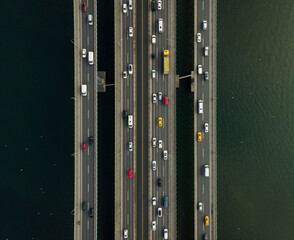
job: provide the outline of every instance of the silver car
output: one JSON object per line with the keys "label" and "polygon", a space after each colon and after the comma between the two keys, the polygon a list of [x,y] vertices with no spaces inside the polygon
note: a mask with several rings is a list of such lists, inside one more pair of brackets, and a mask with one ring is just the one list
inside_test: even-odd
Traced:
{"label": "silver car", "polygon": [[87,49],[82,49],[82,58],[86,58],[87,51],[85,50]]}
{"label": "silver car", "polygon": [[204,125],[204,129],[205,133],[208,133],[209,130],[208,129],[209,126],[208,123],[205,123]]}
{"label": "silver car", "polygon": [[203,30],[207,30],[207,21],[205,20],[203,20],[202,25]]}
{"label": "silver car", "polygon": [[133,37],[133,27],[129,27],[129,37]]}
{"label": "silver car", "polygon": [[154,80],[156,76],[156,71],[154,70],[152,70],[151,76]]}
{"label": "silver car", "polygon": [[152,231],[156,231],[156,221],[152,221],[152,225],[151,223],[152,227]]}
{"label": "silver car", "polygon": [[168,154],[167,150],[164,150],[163,153],[163,159],[166,160],[168,159]]}
{"label": "silver car", "polygon": [[158,142],[158,148],[163,148],[163,142],[164,141],[160,140]]}
{"label": "silver car", "polygon": [[162,92],[158,92],[158,100],[161,101],[162,99]]}
{"label": "silver car", "polygon": [[158,217],[162,217],[162,208],[160,206],[157,210],[157,213]]}
{"label": "silver car", "polygon": [[158,9],[158,10],[162,10],[162,1],[160,0],[158,0],[157,4],[158,2],[158,7],[157,5]]}
{"label": "silver car", "polygon": [[207,70],[205,73],[204,71],[204,78],[205,80],[209,80],[209,75]]}
{"label": "silver car", "polygon": [[152,163],[152,170],[155,171],[156,169],[156,161],[153,160]]}
{"label": "silver car", "polygon": [[198,210],[201,211],[203,210],[203,206],[202,202],[198,202]]}
{"label": "silver car", "polygon": [[131,142],[129,142],[128,146],[129,144],[129,151],[133,151],[133,143]]}
{"label": "silver car", "polygon": [[154,94],[152,96],[152,101],[153,103],[157,103],[157,96],[158,95]]}
{"label": "silver car", "polygon": [[125,239],[128,238],[128,229],[124,229],[123,234]]}
{"label": "silver car", "polygon": [[197,42],[200,43],[201,41],[201,33],[197,33]]}
{"label": "silver car", "polygon": [[124,71],[123,74],[123,79],[126,79],[127,77],[127,71]]}
{"label": "silver car", "polygon": [[130,75],[133,74],[133,66],[134,65],[130,64],[128,66],[128,72]]}
{"label": "silver car", "polygon": [[123,12],[123,13],[127,13],[127,4],[123,4],[122,8]]}
{"label": "silver car", "polygon": [[152,197],[152,205],[155,206],[156,204],[156,197]]}
{"label": "silver car", "polygon": [[156,138],[152,138],[152,147],[156,147]]}

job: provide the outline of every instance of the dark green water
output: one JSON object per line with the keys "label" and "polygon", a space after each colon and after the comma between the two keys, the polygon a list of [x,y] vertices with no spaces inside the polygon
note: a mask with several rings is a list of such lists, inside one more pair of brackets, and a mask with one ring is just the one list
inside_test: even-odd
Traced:
{"label": "dark green water", "polygon": [[0,201],[0,239],[18,240],[31,239],[49,240],[56,239],[72,239],[73,233],[73,216],[71,212],[73,208],[74,187],[73,182],[74,168],[72,155],[73,151],[73,100],[69,99],[73,96],[73,45],[69,42],[73,38],[72,1],[54,1],[10,0],[5,3],[0,11],[0,20],[2,24],[0,41],[1,51],[0,77],[1,81],[0,95],[1,107],[1,118],[0,130],[1,134],[0,147],[1,158],[0,179],[1,196]]}

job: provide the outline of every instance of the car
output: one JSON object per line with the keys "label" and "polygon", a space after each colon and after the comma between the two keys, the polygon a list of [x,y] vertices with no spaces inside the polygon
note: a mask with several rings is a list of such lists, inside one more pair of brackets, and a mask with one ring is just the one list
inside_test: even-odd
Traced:
{"label": "car", "polygon": [[203,235],[203,240],[208,240],[208,236],[205,232]]}
{"label": "car", "polygon": [[153,103],[157,103],[157,96],[158,95],[154,94],[152,96],[152,101]]}
{"label": "car", "polygon": [[88,202],[84,201],[82,203],[82,210],[85,211],[87,207],[87,203]]}
{"label": "car", "polygon": [[164,150],[163,153],[163,159],[166,160],[168,159],[168,154],[167,150]]}
{"label": "car", "polygon": [[156,197],[152,197],[152,205],[155,206],[156,204]]}
{"label": "car", "polygon": [[157,2],[156,4],[155,0],[152,0],[151,5],[152,12],[153,10],[154,12],[157,8]]}
{"label": "car", "polygon": [[204,125],[204,129],[205,133],[208,133],[209,130],[208,129],[209,126],[208,123],[205,123]]}
{"label": "car", "polygon": [[168,230],[166,227],[163,231],[163,237],[165,240],[168,239]]}
{"label": "car", "polygon": [[128,114],[127,111],[124,110],[123,113],[123,119],[127,119],[128,118]]}
{"label": "car", "polygon": [[133,27],[129,27],[129,37],[133,37]]}
{"label": "car", "polygon": [[168,97],[164,97],[164,105],[168,105]]}
{"label": "car", "polygon": [[128,238],[128,229],[124,229],[123,231],[123,235],[125,239]]}
{"label": "car", "polygon": [[201,132],[197,132],[197,141],[200,142],[202,141],[202,136]]}
{"label": "car", "polygon": [[133,74],[133,64],[129,64],[128,67],[128,72],[130,75]]}
{"label": "car", "polygon": [[152,138],[152,147],[156,147],[156,138],[154,138],[156,137]]}
{"label": "car", "polygon": [[198,65],[198,73],[199,75],[203,74],[203,72],[202,65]]}
{"label": "car", "polygon": [[160,206],[157,210],[157,213],[158,217],[162,217],[162,208]]}
{"label": "car", "polygon": [[162,2],[163,1],[159,0],[157,2],[157,8],[158,10],[162,10]]}
{"label": "car", "polygon": [[200,43],[201,41],[201,33],[197,33],[197,42]]}
{"label": "car", "polygon": [[162,125],[162,117],[158,117],[158,127],[162,127],[163,123]]}
{"label": "car", "polygon": [[127,13],[127,4],[123,4],[122,9],[123,13]]}
{"label": "car", "polygon": [[87,11],[87,5],[85,1],[83,1],[82,4],[82,11],[85,12]]}
{"label": "car", "polygon": [[82,58],[86,58],[87,53],[86,49],[82,49]]}
{"label": "car", "polygon": [[129,141],[128,146],[129,151],[133,151],[133,144],[134,143],[130,142]]}
{"label": "car", "polygon": [[162,148],[163,147],[163,143],[162,140],[159,140],[158,143],[158,148]]}
{"label": "car", "polygon": [[203,30],[207,30],[207,21],[205,20],[203,20],[202,24],[202,28]]}
{"label": "car", "polygon": [[158,186],[161,187],[162,185],[162,178],[158,178],[157,181]]}
{"label": "car", "polygon": [[203,203],[202,202],[198,202],[198,210],[201,211],[203,210]]}
{"label": "car", "polygon": [[89,139],[89,145],[93,145],[94,141],[94,137],[92,136],[90,136]]}
{"label": "car", "polygon": [[154,159],[152,162],[152,170],[155,171],[156,169],[156,161]]}
{"label": "car", "polygon": [[158,100],[161,101],[162,99],[162,92],[158,92]]}
{"label": "car", "polygon": [[205,226],[209,226],[209,217],[207,216],[204,217],[204,222]]}
{"label": "car", "polygon": [[204,56],[208,56],[209,47],[207,46],[205,47],[204,48]]}
{"label": "car", "polygon": [[152,35],[151,42],[152,44],[156,44],[156,35]]}
{"label": "car", "polygon": [[154,70],[152,70],[151,76],[154,80],[156,76],[156,71]]}
{"label": "car", "polygon": [[123,75],[123,79],[126,79],[127,77],[127,71],[124,71],[122,77]]}
{"label": "car", "polygon": [[95,209],[91,208],[89,210],[89,217],[92,218],[93,218],[94,214],[94,210]]}
{"label": "car", "polygon": [[156,231],[156,221],[152,221],[152,225],[151,223],[152,227],[152,231]]}
{"label": "car", "polygon": [[207,70],[205,73],[204,71],[204,78],[205,80],[209,80],[209,75]]}
{"label": "car", "polygon": [[132,0],[129,0],[128,2],[129,6],[128,4],[129,7],[129,10],[133,10]]}
{"label": "car", "polygon": [[133,172],[131,168],[129,169],[128,170],[128,174],[129,178],[132,178],[133,176]]}
{"label": "car", "polygon": [[86,151],[86,143],[82,143],[82,151]]}
{"label": "car", "polygon": [[88,23],[91,27],[93,24],[93,18],[92,14],[89,14],[88,17]]}

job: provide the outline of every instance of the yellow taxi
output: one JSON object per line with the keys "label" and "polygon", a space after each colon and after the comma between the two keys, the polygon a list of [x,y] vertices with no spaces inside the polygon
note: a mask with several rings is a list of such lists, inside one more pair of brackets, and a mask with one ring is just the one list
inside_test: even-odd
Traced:
{"label": "yellow taxi", "polygon": [[163,123],[162,125],[162,117],[158,117],[158,127],[162,127]]}
{"label": "yellow taxi", "polygon": [[197,132],[197,141],[200,142],[202,141],[202,136],[201,132]]}
{"label": "yellow taxi", "polygon": [[209,226],[209,217],[207,216],[204,217],[204,222],[205,226]]}

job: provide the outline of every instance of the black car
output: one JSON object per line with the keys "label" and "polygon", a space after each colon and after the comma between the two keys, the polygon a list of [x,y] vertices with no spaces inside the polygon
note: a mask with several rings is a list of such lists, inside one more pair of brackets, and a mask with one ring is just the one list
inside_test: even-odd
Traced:
{"label": "black car", "polygon": [[208,236],[205,232],[203,235],[203,240],[208,240]]}
{"label": "black car", "polygon": [[152,11],[156,11],[157,7],[157,2],[156,4],[155,0],[152,0],[151,5]]}
{"label": "black car", "polygon": [[159,187],[162,186],[162,178],[158,178],[158,181],[157,182]]}
{"label": "black car", "polygon": [[89,144],[92,145],[93,145],[94,140],[92,135],[90,138],[89,136]]}
{"label": "black car", "polygon": [[93,218],[94,214],[94,210],[95,209],[91,208],[89,210],[89,217],[92,218]]}
{"label": "black car", "polygon": [[82,202],[82,210],[85,211],[86,209],[86,201]]}
{"label": "black car", "polygon": [[128,115],[127,111],[123,111],[123,119],[127,119]]}

